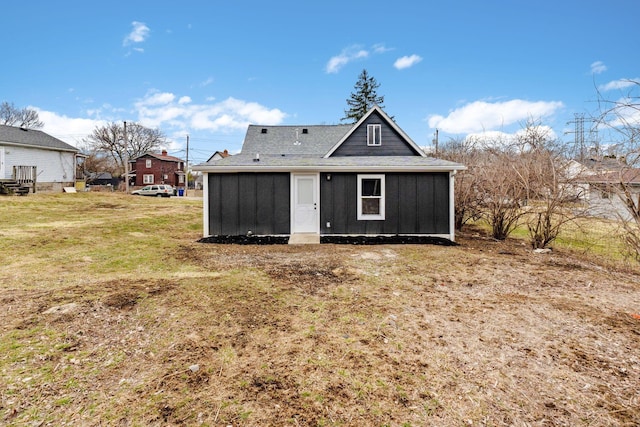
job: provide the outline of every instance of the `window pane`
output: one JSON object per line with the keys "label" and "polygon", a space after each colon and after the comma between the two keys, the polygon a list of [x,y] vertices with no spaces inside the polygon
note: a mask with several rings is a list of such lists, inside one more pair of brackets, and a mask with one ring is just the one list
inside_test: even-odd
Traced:
{"label": "window pane", "polygon": [[362,196],[381,196],[381,179],[362,179]]}
{"label": "window pane", "polygon": [[313,178],[297,178],[297,204],[305,204],[309,205],[314,203],[313,190]]}
{"label": "window pane", "polygon": [[380,199],[376,198],[366,198],[362,200],[362,215],[376,215],[380,214]]}
{"label": "window pane", "polygon": [[371,146],[372,145],[376,146],[381,144],[381,125],[377,124],[373,124],[371,125],[367,125],[367,144]]}

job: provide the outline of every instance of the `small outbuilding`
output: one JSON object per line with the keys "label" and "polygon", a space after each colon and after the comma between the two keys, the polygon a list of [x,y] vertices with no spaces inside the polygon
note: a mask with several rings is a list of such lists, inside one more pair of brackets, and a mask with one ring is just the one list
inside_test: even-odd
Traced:
{"label": "small outbuilding", "polygon": [[465,167],[460,164],[427,156],[380,107],[375,106],[354,125],[270,126],[249,125],[240,154],[205,162],[192,168],[203,173],[204,236],[283,236],[296,240],[301,236],[311,237],[332,236],[337,238],[345,236],[429,236],[454,241],[454,174]]}

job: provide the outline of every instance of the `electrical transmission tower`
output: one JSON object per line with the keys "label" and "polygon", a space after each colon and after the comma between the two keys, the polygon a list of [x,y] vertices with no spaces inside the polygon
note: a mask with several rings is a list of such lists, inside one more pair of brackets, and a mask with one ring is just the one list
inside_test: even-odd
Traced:
{"label": "electrical transmission tower", "polygon": [[[585,119],[584,113],[574,113],[574,120],[567,122],[567,124],[574,124],[574,131],[565,133],[574,133],[574,141],[575,149],[578,150],[578,157],[581,164],[585,159],[585,155],[587,150],[585,146],[585,140],[584,125],[585,121],[592,122],[594,121],[591,119]],[[589,141],[590,145],[597,145],[597,129],[589,128]]]}

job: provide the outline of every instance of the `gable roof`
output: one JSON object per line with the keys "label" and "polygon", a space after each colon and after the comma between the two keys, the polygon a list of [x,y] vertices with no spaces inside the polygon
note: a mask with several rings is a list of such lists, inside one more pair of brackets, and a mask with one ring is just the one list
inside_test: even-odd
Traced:
{"label": "gable roof", "polygon": [[359,121],[352,125],[349,131],[326,153],[324,157],[328,158],[372,115],[376,113],[380,115],[387,125],[393,128],[405,141],[409,145],[422,157],[426,157],[426,155],[420,147],[412,141],[412,139],[401,130],[396,124],[378,105],[374,105]]}
{"label": "gable roof", "polygon": [[[466,169],[462,164],[456,163],[427,156],[378,106],[374,106],[364,117],[354,124],[327,125],[269,126],[249,125],[240,153],[226,158],[208,161],[192,168],[197,171],[214,172],[239,172],[244,171],[255,172],[262,171],[266,172],[307,171],[388,171],[450,171]],[[331,155],[360,128],[373,113],[379,115],[402,139],[415,155],[384,155],[370,156],[366,155],[338,156]]]}
{"label": "gable roof", "polygon": [[0,125],[0,144],[6,144],[20,146],[58,151],[65,151],[77,153],[79,150],[72,146],[58,139],[39,130],[29,129],[12,126]]}
{"label": "gable roof", "polygon": [[167,155],[165,150],[161,154],[149,152],[147,152],[131,160],[131,162],[134,162],[139,159],[148,156],[155,158],[156,158],[162,161],[175,162],[183,162],[183,160],[177,157],[168,155]]}
{"label": "gable roof", "polygon": [[218,159],[225,158],[231,155],[226,148],[224,151],[217,151],[212,154],[207,161],[208,162],[212,160],[216,160]]}
{"label": "gable roof", "polygon": [[623,183],[627,185],[635,186],[640,185],[640,169],[636,168],[630,168],[625,170],[604,172],[600,174],[589,175],[584,177],[584,182],[591,184],[595,184],[618,185]]}

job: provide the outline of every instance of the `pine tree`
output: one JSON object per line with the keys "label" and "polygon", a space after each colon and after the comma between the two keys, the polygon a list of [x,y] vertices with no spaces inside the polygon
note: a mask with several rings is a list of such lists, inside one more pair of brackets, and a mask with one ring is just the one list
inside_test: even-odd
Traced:
{"label": "pine tree", "polygon": [[349,120],[354,123],[355,123],[361,118],[375,105],[377,105],[383,109],[384,96],[378,96],[376,90],[380,85],[375,79],[367,73],[366,69],[363,69],[355,85],[355,92],[352,92],[350,97],[347,101],[349,109],[345,110],[345,116],[340,120],[345,121]]}

